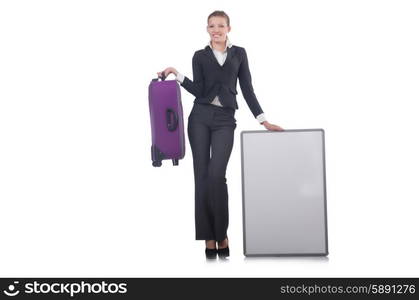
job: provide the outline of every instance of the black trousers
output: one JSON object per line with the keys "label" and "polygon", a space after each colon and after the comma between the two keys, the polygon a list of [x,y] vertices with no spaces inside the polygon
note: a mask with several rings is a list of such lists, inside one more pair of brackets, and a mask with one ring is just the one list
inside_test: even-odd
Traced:
{"label": "black trousers", "polygon": [[226,238],[229,219],[228,212],[228,198],[227,181],[225,177],[228,161],[233,147],[234,135],[234,131],[236,127],[235,110],[231,108],[220,107],[210,104],[199,104],[195,103],[189,116],[188,121],[188,135],[191,147],[193,158],[195,189],[195,218],[196,240],[214,240],[221,241]]}

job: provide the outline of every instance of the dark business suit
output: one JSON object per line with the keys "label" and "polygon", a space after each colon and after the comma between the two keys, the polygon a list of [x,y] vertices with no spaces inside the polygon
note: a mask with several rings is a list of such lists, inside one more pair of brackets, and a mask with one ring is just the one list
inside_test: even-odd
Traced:
{"label": "dark business suit", "polygon": [[[193,157],[195,184],[195,212],[196,240],[214,240],[221,241],[226,238],[228,225],[228,193],[225,175],[228,161],[232,150],[234,139],[234,131],[236,127],[236,121],[234,117],[235,111],[238,107],[236,99],[237,92],[236,87],[238,78],[242,93],[251,111],[255,117],[263,113],[253,90],[246,52],[244,48],[236,46],[227,49],[227,57],[222,67],[218,62],[211,49],[208,45],[206,48],[195,52],[192,62],[193,72],[193,81],[186,77],[180,85],[195,96],[194,105],[188,119],[188,135]],[[223,107],[210,104],[217,95]]]}

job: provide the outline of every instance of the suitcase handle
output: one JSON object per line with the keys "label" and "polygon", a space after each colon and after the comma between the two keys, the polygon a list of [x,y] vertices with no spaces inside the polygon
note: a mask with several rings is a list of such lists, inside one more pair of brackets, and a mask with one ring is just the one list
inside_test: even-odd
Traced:
{"label": "suitcase handle", "polygon": [[[170,132],[171,130],[171,132],[176,130],[178,126],[178,115],[173,109],[169,108],[166,111],[166,117],[167,127]],[[172,121],[173,119],[173,123]]]}
{"label": "suitcase handle", "polygon": [[162,82],[163,81],[168,77],[164,75],[164,70],[161,74],[163,75],[157,77],[157,78],[152,79],[153,82],[158,81],[159,77],[160,78]]}
{"label": "suitcase handle", "polygon": [[165,80],[167,76],[165,76],[164,71],[160,74],[162,75],[159,77],[163,82]]}

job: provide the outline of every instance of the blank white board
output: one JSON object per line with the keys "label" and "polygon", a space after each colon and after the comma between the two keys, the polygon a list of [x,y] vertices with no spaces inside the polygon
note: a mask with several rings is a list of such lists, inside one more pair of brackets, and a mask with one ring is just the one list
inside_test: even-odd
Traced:
{"label": "blank white board", "polygon": [[324,129],[302,129],[298,130],[270,131],[241,131],[242,192],[243,202],[243,219],[244,255],[248,256],[315,255],[328,255],[326,191]]}

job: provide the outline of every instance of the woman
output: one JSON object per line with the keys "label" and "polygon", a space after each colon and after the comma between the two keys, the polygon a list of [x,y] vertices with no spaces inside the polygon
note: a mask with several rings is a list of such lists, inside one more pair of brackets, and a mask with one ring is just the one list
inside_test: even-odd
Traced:
{"label": "woman", "polygon": [[[216,258],[217,253],[220,258],[229,257],[229,247],[227,235],[228,221],[228,193],[225,175],[228,161],[232,150],[236,123],[234,115],[237,108],[236,95],[236,84],[238,79],[244,97],[251,111],[257,120],[268,130],[283,130],[282,128],[267,121],[254,93],[245,49],[231,44],[227,36],[231,29],[228,15],[222,11],[215,11],[208,16],[207,23],[207,31],[210,36],[210,42],[204,49],[196,51],[193,57],[193,81],[180,73],[174,67],[168,67],[163,72],[166,77],[171,73],[176,74],[176,79],[185,89],[196,97],[193,108],[188,119],[188,135],[192,151],[195,183],[195,212],[196,240],[206,240],[205,254],[207,258]],[[162,76],[162,72],[158,72],[158,76]]]}

